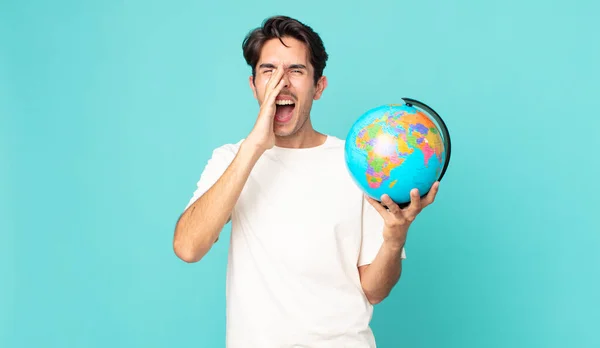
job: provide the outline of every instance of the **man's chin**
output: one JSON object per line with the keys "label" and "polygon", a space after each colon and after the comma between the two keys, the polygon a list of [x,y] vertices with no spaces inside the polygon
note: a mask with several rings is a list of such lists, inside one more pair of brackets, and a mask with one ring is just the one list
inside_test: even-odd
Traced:
{"label": "man's chin", "polygon": [[274,132],[276,137],[283,138],[285,138],[295,134],[294,130],[292,129],[276,129]]}
{"label": "man's chin", "polygon": [[277,127],[275,127],[274,132],[275,136],[282,138],[288,137],[293,135],[297,133],[297,130],[293,124],[286,124],[285,126]]}
{"label": "man's chin", "polygon": [[275,135],[282,137],[288,136],[292,134],[294,131],[295,126],[296,122],[295,121],[296,119],[295,114],[292,118],[285,122],[278,122],[276,119],[274,122],[274,129]]}

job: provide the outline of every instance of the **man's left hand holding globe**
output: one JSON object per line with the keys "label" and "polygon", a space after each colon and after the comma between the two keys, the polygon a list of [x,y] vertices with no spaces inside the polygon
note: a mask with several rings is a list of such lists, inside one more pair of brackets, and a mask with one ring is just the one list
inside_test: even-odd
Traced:
{"label": "man's left hand holding globe", "polygon": [[410,204],[402,209],[386,195],[381,196],[381,203],[365,195],[366,200],[377,210],[384,220],[383,237],[383,242],[375,259],[370,264],[359,267],[361,282],[365,294],[371,303],[375,304],[380,302],[387,297],[399,279],[402,271],[402,253],[407,237],[409,227],[423,209],[433,203],[439,187],[439,181],[435,181],[425,198],[421,198],[417,189],[413,189],[410,194],[411,200]]}
{"label": "man's left hand holding globe", "polygon": [[367,196],[365,197],[368,201],[380,214],[384,220],[385,224],[383,235],[385,242],[401,251],[404,246],[406,240],[409,227],[423,209],[433,203],[439,187],[439,181],[436,181],[432,186],[426,197],[421,198],[418,190],[414,189],[410,191],[411,203],[402,210],[388,195],[381,196],[381,203]]}

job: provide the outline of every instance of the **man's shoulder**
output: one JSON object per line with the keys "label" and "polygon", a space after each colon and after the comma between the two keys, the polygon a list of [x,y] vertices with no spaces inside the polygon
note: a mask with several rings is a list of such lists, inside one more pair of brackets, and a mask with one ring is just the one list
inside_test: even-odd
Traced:
{"label": "man's shoulder", "polygon": [[213,157],[224,156],[226,157],[235,156],[239,150],[241,145],[244,140],[245,139],[240,139],[239,141],[235,142],[223,143],[217,147],[213,148],[212,153]]}
{"label": "man's shoulder", "polygon": [[328,142],[333,146],[339,146],[343,147],[345,144],[345,139],[342,139],[334,135],[327,135],[328,139]]}
{"label": "man's shoulder", "polygon": [[324,148],[334,149],[343,150],[345,146],[345,140],[338,137],[334,135],[327,135],[327,139]]}

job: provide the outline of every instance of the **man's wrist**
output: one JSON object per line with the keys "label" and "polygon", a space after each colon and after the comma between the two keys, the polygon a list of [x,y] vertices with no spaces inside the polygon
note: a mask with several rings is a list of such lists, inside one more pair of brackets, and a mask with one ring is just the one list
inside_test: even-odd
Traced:
{"label": "man's wrist", "polygon": [[239,153],[244,156],[246,156],[252,160],[256,160],[261,157],[264,152],[265,152],[265,149],[253,143],[243,141],[240,147]]}
{"label": "man's wrist", "polygon": [[406,241],[404,240],[384,240],[383,245],[383,247],[395,253],[400,253],[404,247]]}

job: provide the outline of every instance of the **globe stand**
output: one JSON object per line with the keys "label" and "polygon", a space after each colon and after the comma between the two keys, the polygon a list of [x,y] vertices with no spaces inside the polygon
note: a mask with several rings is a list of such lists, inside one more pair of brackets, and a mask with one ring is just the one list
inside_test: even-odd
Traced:
{"label": "globe stand", "polygon": [[[445,173],[449,164],[451,153],[451,142],[449,133],[447,127],[445,123],[438,113],[434,111],[431,107],[421,102],[414,99],[403,97],[402,100],[404,100],[406,105],[410,107],[414,107],[415,106],[422,109],[435,119],[438,124],[443,136],[443,140],[446,152],[446,158],[442,169],[437,181],[441,181],[441,180]],[[402,202],[396,204],[402,209],[407,207],[410,205],[410,201],[408,202]],[[427,191],[421,194],[421,198],[423,198],[429,193],[429,189]],[[387,210],[388,207],[380,201],[377,202],[381,203]]]}

